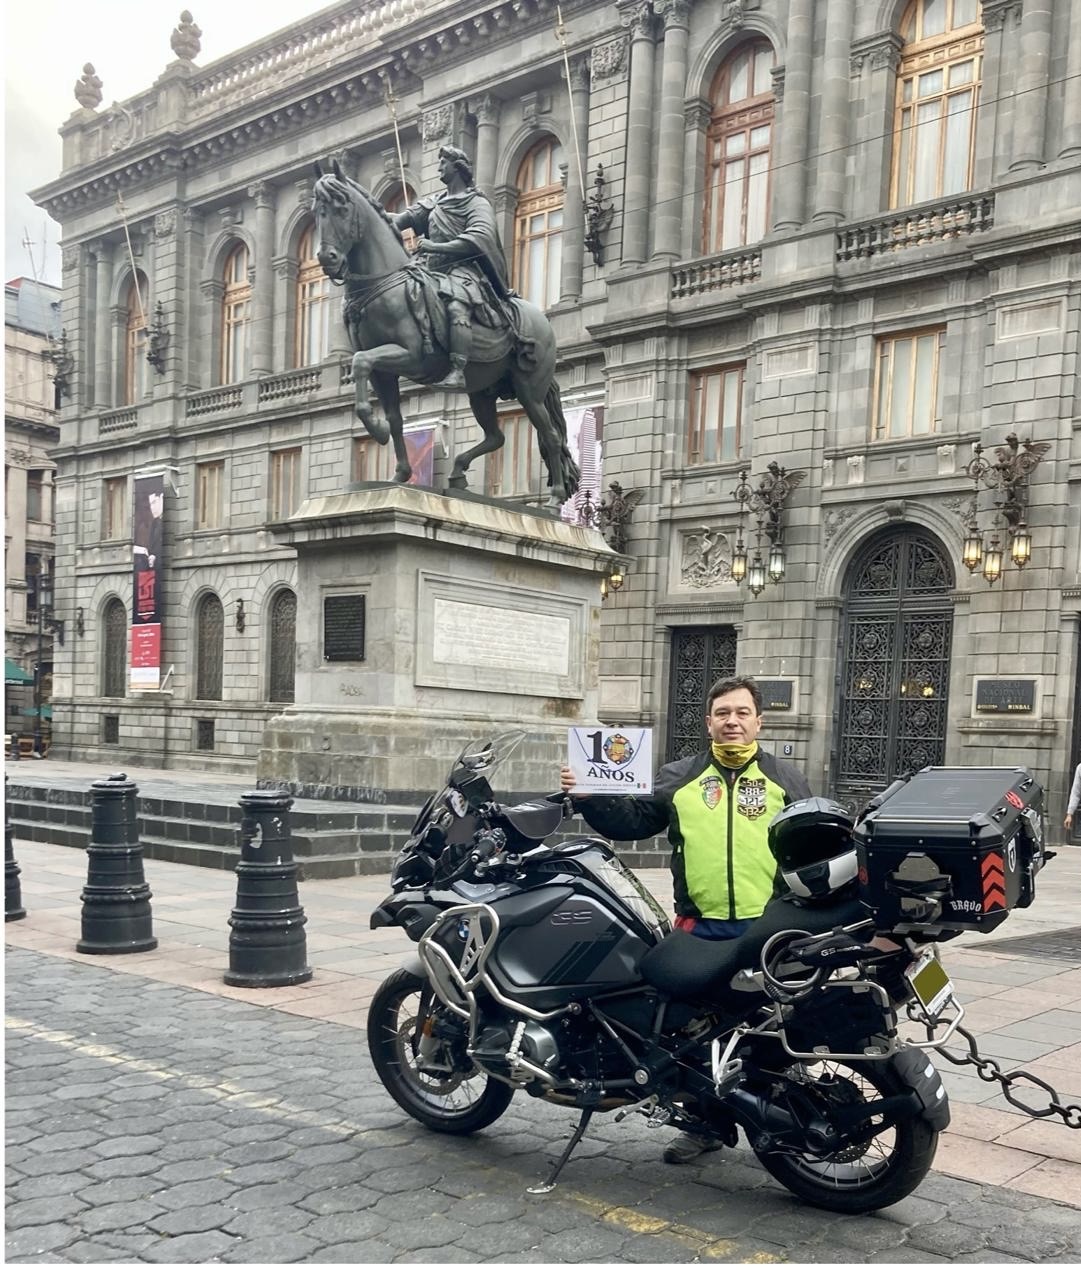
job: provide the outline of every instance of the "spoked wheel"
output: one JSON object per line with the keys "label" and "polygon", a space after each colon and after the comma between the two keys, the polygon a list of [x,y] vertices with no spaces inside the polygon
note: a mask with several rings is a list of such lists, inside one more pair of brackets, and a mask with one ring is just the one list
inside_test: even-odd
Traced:
{"label": "spoked wheel", "polygon": [[514,1089],[478,1071],[464,1052],[464,1029],[459,1042],[443,1037],[461,1029],[453,1018],[444,1025],[444,1010],[435,998],[427,980],[402,968],[390,976],[375,994],[368,1015],[368,1040],[370,1055],[380,1079],[396,1103],[412,1117],[433,1130],[463,1136],[489,1126],[503,1114],[513,1098]]}
{"label": "spoked wheel", "polygon": [[[872,1116],[867,1123],[851,1130],[844,1148],[822,1156],[789,1152],[755,1152],[764,1168],[795,1195],[818,1207],[857,1215],[892,1205],[910,1194],[929,1171],[937,1145],[937,1132],[920,1118],[905,1118],[894,1126],[881,1127],[881,1120]],[[789,1100],[795,1110],[813,1111],[828,1122],[831,1108],[901,1094],[908,1088],[891,1068],[859,1061],[810,1063],[793,1068]]]}

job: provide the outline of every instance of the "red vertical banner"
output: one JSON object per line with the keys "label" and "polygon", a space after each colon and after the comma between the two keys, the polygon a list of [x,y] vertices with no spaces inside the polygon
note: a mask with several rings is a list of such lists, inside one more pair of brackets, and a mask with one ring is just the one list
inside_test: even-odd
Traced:
{"label": "red vertical banner", "polygon": [[129,690],[133,692],[158,691],[161,681],[161,651],[163,608],[162,602],[163,570],[163,519],[165,495],[165,478],[163,474],[136,477],[133,486],[133,594],[129,675]]}

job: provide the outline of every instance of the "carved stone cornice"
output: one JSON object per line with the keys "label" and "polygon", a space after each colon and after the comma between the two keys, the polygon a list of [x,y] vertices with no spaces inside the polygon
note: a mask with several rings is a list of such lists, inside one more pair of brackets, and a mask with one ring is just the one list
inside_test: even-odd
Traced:
{"label": "carved stone cornice", "polygon": [[593,46],[591,53],[591,79],[594,84],[626,74],[627,64],[627,38],[621,35]]}
{"label": "carved stone cornice", "polygon": [[854,41],[850,49],[850,70],[853,75],[861,74],[865,64],[873,71],[888,69],[895,70],[899,67],[903,38],[894,31],[883,31],[870,36]]}

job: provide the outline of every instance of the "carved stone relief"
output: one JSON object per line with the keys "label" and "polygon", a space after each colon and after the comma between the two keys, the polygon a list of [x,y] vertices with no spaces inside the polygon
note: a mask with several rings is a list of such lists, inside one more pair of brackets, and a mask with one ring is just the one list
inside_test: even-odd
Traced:
{"label": "carved stone relief", "polygon": [[706,588],[731,577],[731,552],[728,536],[716,528],[705,526],[696,531],[681,533],[680,581],[683,586],[694,588]]}

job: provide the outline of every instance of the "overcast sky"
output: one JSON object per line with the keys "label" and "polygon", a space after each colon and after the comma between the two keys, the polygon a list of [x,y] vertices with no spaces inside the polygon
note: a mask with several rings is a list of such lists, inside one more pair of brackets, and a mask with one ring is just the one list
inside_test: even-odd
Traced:
{"label": "overcast sky", "polygon": [[[53,284],[60,281],[59,227],[25,193],[54,179],[60,173],[61,143],[57,130],[78,106],[72,91],[85,63],[91,61],[103,83],[102,110],[150,86],[174,57],[169,40],[186,0],[9,0],[5,8],[5,279],[37,276]],[[197,0],[189,8],[203,33],[197,67],[207,64],[304,16],[328,7],[324,0]],[[25,236],[33,240],[33,262],[23,243]]]}

